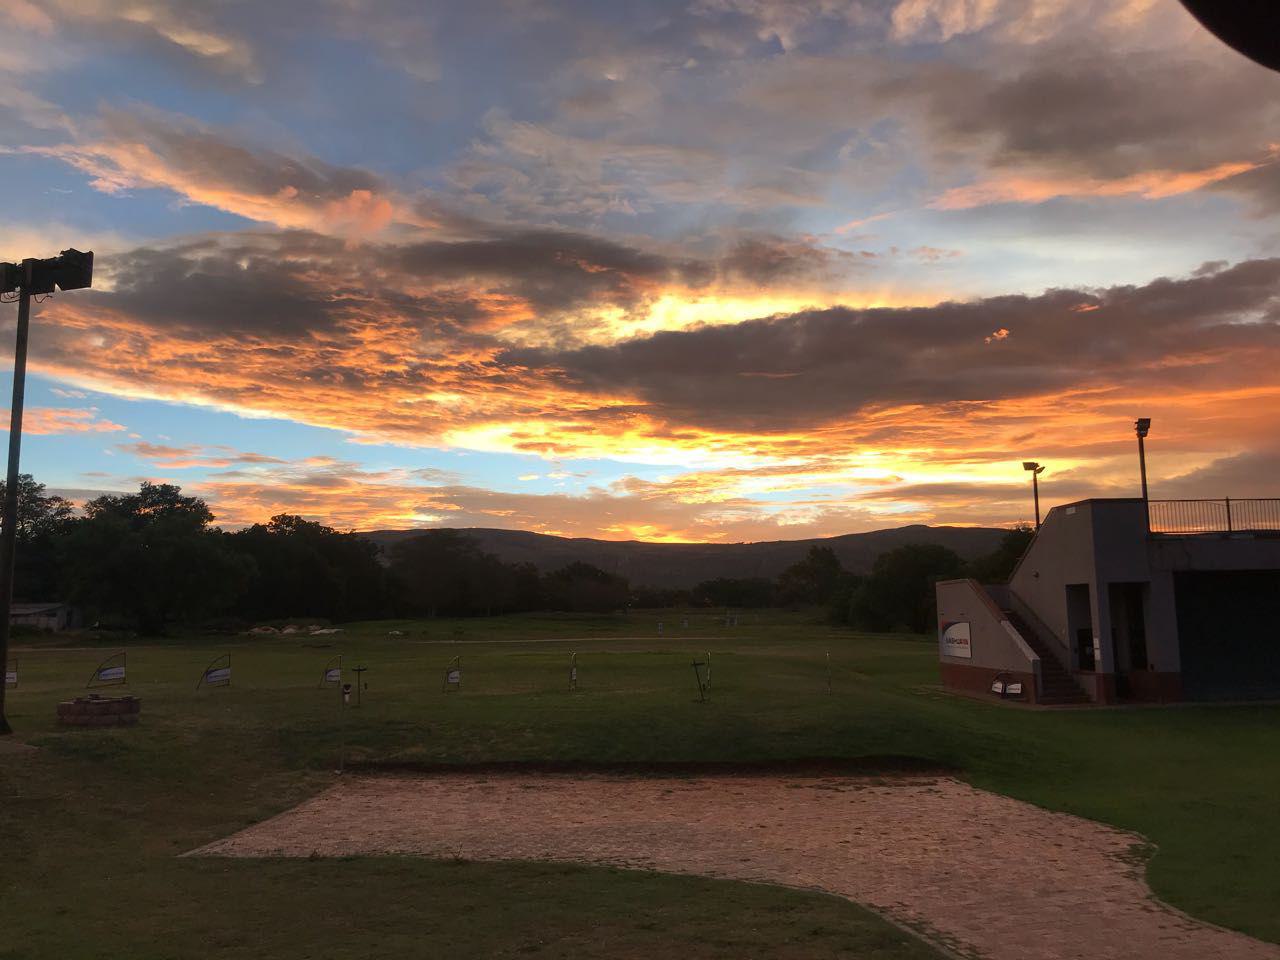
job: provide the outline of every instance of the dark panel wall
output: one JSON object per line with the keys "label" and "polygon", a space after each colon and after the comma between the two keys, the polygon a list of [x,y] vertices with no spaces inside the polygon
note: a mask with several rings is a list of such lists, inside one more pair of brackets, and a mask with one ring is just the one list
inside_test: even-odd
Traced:
{"label": "dark panel wall", "polygon": [[1183,688],[1188,700],[1280,698],[1280,571],[1180,572],[1174,574]]}

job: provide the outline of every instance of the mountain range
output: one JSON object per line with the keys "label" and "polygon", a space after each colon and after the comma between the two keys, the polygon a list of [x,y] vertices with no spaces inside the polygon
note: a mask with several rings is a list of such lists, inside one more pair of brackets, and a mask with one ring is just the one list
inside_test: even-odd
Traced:
{"label": "mountain range", "polygon": [[[968,560],[993,551],[1006,531],[998,528],[913,525],[825,538],[726,544],[613,541],[584,538],[569,538],[516,530],[484,528],[460,528],[456,531],[473,539],[481,550],[509,563],[531,563],[541,572],[552,571],[578,560],[627,578],[634,587],[689,588],[702,581],[720,578],[773,578],[806,555],[812,546],[830,546],[847,570],[857,573],[868,573],[879,554],[909,543],[940,544]],[[401,540],[424,534],[424,530],[381,530],[361,534],[385,551]]]}

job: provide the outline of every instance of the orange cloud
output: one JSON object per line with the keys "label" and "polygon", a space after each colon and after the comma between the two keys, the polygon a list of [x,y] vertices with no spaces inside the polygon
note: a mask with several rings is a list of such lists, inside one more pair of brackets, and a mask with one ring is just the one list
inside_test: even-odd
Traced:
{"label": "orange cloud", "polygon": [[104,109],[97,122],[85,128],[73,143],[21,147],[16,152],[56,159],[88,175],[93,188],[112,195],[139,188],[171,190],[190,203],[201,204],[278,227],[308,229],[345,235],[372,235],[395,223],[428,228],[438,227],[440,221],[427,211],[428,204],[403,197],[378,177],[360,169],[336,167],[315,158],[291,156],[243,144],[229,134],[185,118],[153,111]]}
{"label": "orange cloud", "polygon": [[1040,203],[1051,199],[1093,197],[1101,198],[1130,196],[1151,200],[1180,195],[1274,163],[1274,156],[1255,162],[1227,162],[1197,171],[1152,170],[1114,179],[1090,177],[1024,175],[1000,175],[976,183],[950,189],[929,204],[933,209],[960,210],[1001,203]]}
{"label": "orange cloud", "polygon": [[[80,433],[97,433],[122,431],[126,427],[99,417],[97,409],[47,408],[29,408],[24,411],[23,433],[33,435],[50,435]],[[10,411],[6,409],[0,412],[0,429],[8,430]]]}

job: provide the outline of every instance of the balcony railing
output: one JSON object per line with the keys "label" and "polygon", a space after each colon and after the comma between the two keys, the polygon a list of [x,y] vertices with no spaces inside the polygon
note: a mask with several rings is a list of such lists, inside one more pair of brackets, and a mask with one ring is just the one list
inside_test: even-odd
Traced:
{"label": "balcony railing", "polygon": [[1237,499],[1226,498],[1219,500],[1149,500],[1150,532],[1162,534],[1185,534],[1264,531],[1280,531],[1280,498],[1258,499]]}

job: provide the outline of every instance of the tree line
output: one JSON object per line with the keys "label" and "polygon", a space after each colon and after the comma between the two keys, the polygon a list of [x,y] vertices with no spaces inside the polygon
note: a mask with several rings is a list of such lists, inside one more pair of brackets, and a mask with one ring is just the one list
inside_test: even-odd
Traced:
{"label": "tree line", "polygon": [[366,538],[285,513],[234,532],[219,529],[207,504],[174,485],[143,482],[136,493],[103,495],[87,502],[78,514],[71,502],[50,494],[28,474],[20,479],[14,599],[33,601],[65,600],[78,606],[90,621],[158,634],[175,624],[220,623],[229,628],[263,621],[310,618],[333,621],[433,616],[479,616],[542,610],[605,613],[633,607],[703,606],[712,608],[825,607],[833,621],[864,629],[925,631],[932,628],[932,583],[940,578],[967,575],[988,581],[1004,579],[1031,537],[1028,529],[1011,530],[995,553],[969,565],[947,548],[926,544],[904,546],[882,555],[866,577],[845,571],[831,548],[818,546],[776,578],[713,579],[685,591],[634,587],[624,578],[580,561],[543,574],[530,563],[508,563],[481,550],[471,538],[453,530],[430,530],[397,543],[384,555]]}

